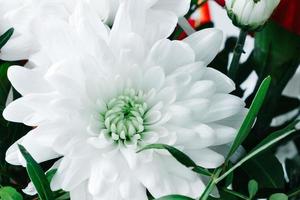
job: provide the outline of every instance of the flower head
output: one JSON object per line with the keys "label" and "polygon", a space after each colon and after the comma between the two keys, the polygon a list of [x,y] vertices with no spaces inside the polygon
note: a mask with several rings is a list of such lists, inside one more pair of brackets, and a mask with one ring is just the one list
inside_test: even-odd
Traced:
{"label": "flower head", "polygon": [[232,20],[235,25],[242,28],[249,30],[256,30],[262,27],[265,23],[270,17],[274,10],[278,5],[280,1],[281,0],[227,0],[225,1],[226,5],[226,8],[229,16]]}
{"label": "flower head", "polygon": [[[61,41],[62,49],[69,47],[69,56],[57,57],[41,77],[40,68],[26,69],[16,66],[11,67],[8,73],[10,81],[23,97],[13,102],[5,109],[3,115],[8,121],[20,122],[36,127],[12,146],[7,153],[6,160],[13,164],[24,164],[24,160],[17,148],[17,143],[22,143],[38,162],[59,158],[55,165],[58,169],[51,183],[52,189],[63,189],[70,192],[72,200],[100,199],[105,200],[147,200],[146,188],[155,198],[173,193],[195,197],[199,197],[204,188],[204,181],[196,174],[179,163],[169,154],[162,150],[155,150],[138,153],[135,152],[149,143],[160,143],[173,145],[181,149],[200,165],[209,168],[219,167],[225,161],[221,153],[233,139],[247,111],[244,107],[244,102],[239,98],[229,94],[234,89],[234,83],[223,74],[206,66],[217,54],[222,42],[222,33],[215,29],[208,29],[195,33],[183,41],[171,41],[161,37],[167,34],[165,29],[148,30],[145,14],[149,9],[146,2],[139,0],[123,1],[118,11],[113,28],[109,29],[99,20],[89,6],[78,4],[70,19],[66,21],[57,20],[52,32],[59,30],[62,34],[51,35],[52,40]],[[50,57],[55,52],[50,48],[45,48],[42,55]],[[61,40],[60,35],[67,36],[68,40]]]}
{"label": "flower head", "polygon": [[[15,31],[12,37],[8,42],[1,50],[0,58],[4,60],[9,60],[13,61],[18,60],[32,60],[35,62],[36,55],[35,54],[45,47],[45,41],[47,44],[47,38],[41,39],[36,39],[48,35],[45,30],[49,30],[53,22],[52,17],[54,14],[57,19],[59,18],[67,20],[72,14],[78,3],[85,3],[98,18],[108,25],[111,25],[116,15],[116,12],[120,5],[121,0],[72,0],[74,1],[65,0],[0,0],[0,34],[12,27],[16,30]],[[177,22],[179,16],[183,16],[189,10],[190,0],[151,0],[149,1],[143,0],[141,1],[146,2],[147,12],[138,17],[147,18],[146,22],[147,22],[149,31],[145,32],[152,32],[151,29],[165,29],[160,33],[165,33],[157,37],[164,38],[172,33]],[[153,35],[152,41],[156,40],[157,35]],[[52,44],[53,47],[58,42]],[[45,26],[44,29],[40,27]]]}

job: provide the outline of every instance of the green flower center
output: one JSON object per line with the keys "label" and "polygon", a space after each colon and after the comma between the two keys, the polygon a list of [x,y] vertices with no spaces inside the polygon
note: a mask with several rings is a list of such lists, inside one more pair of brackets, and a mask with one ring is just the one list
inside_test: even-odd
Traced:
{"label": "green flower center", "polygon": [[101,122],[105,128],[105,133],[109,136],[116,142],[129,143],[133,143],[137,142],[142,138],[142,134],[145,130],[144,121],[145,116],[148,107],[144,100],[143,92],[132,89],[125,89],[123,94],[117,97],[110,100],[106,105],[106,109],[101,115]]}

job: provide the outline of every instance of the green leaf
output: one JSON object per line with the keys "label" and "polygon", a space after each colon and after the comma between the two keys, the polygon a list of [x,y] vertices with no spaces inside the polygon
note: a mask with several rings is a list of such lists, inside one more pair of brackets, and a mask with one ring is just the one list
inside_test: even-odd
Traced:
{"label": "green leaf", "polygon": [[39,165],[33,158],[29,153],[22,145],[18,145],[21,152],[26,161],[27,167],[26,166],[28,174],[36,189],[38,193],[40,200],[54,200],[53,192],[51,191],[49,181],[48,181],[46,176],[42,169]]}
{"label": "green leaf", "polygon": [[55,200],[69,200],[70,198],[70,194],[68,193],[63,193],[63,194],[55,198]]}
{"label": "green leaf", "polygon": [[229,199],[231,200],[239,198],[238,199],[250,200],[247,198],[249,197],[244,196],[244,195],[239,193],[235,191],[233,191],[225,188],[221,191],[220,192],[221,198],[219,199],[225,199],[223,200]]}
{"label": "green leaf", "polygon": [[248,184],[248,190],[250,199],[254,199],[253,198],[256,194],[258,190],[258,183],[254,180],[250,180]]}
{"label": "green leaf", "polygon": [[[276,189],[283,189],[285,185],[285,181],[283,168],[281,164],[277,158],[275,156],[272,151],[266,151],[247,161],[241,168],[247,175],[250,179],[254,179],[259,183],[259,187],[261,188]],[[242,184],[237,182],[235,185],[239,184],[241,185]]]}
{"label": "green leaf", "polygon": [[195,200],[193,199],[192,198],[180,195],[167,195],[169,196],[165,196],[154,200]]}
{"label": "green leaf", "polygon": [[46,172],[46,177],[49,182],[50,183],[53,177],[57,171],[57,169],[52,169]]}
{"label": "green leaf", "polygon": [[215,188],[217,183],[217,181],[216,183],[217,176],[218,178],[222,171],[222,168],[216,168],[210,180],[205,189],[201,195],[199,199],[200,200],[207,200],[209,197],[211,193],[214,189]]}
{"label": "green leaf", "polygon": [[292,133],[296,131],[295,128],[295,127],[300,121],[300,120],[296,120],[283,129],[277,131],[271,134],[259,143],[255,148],[250,151],[248,155],[254,154],[253,155],[252,157],[263,151],[267,149],[281,140],[288,136]]}
{"label": "green leaf", "polygon": [[246,138],[250,132],[253,125],[255,121],[257,115],[263,103],[269,88],[271,81],[271,77],[267,77],[262,83],[251,105],[248,113],[245,119],[242,124],[241,128],[240,128],[236,137],[227,156],[226,161],[226,163],[229,159],[234,153]]}
{"label": "green leaf", "polygon": [[3,187],[1,188],[0,189],[0,200],[23,200],[23,198],[21,194],[16,191],[17,190],[11,187]]}
{"label": "green leaf", "polygon": [[6,44],[13,34],[14,30],[15,29],[11,28],[10,29],[6,31],[3,35],[0,36],[0,49]]}
{"label": "green leaf", "polygon": [[224,179],[225,178],[237,168],[239,167],[247,161],[256,156],[260,153],[266,150],[276,143],[290,135],[294,132],[296,131],[295,127],[297,123],[299,123],[300,120],[296,120],[296,121],[292,123],[283,129],[275,132],[271,134],[260,143],[252,150],[242,159],[231,168],[219,177],[216,181],[217,183]]}
{"label": "green leaf", "polygon": [[161,149],[166,150],[178,161],[185,166],[189,168],[192,168],[193,171],[200,174],[208,176],[210,176],[212,175],[210,171],[202,167],[197,165],[194,161],[185,154],[179,150],[174,147],[164,144],[150,144],[143,148],[138,151],[137,152],[137,153],[141,152],[145,150],[154,149]]}
{"label": "green leaf", "polygon": [[296,188],[290,192],[288,194],[289,198],[294,199],[299,199],[300,193],[300,187],[299,187],[297,188]]}
{"label": "green leaf", "polygon": [[282,193],[277,193],[275,194],[274,194],[271,196],[269,200],[288,200],[288,196]]}
{"label": "green leaf", "polygon": [[11,85],[7,77],[7,71],[10,66],[10,63],[6,62],[2,64],[0,64],[0,105],[3,109],[5,107],[8,95],[11,88]]}

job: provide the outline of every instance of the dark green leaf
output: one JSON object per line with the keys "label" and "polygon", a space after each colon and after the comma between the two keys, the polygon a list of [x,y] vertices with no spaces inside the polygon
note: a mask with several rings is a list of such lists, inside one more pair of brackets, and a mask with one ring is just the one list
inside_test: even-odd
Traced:
{"label": "dark green leaf", "polygon": [[8,95],[11,88],[11,85],[7,77],[7,71],[10,66],[10,63],[6,62],[7,63],[0,64],[0,105],[2,108],[3,109],[5,107]]}
{"label": "dark green leaf", "polygon": [[299,109],[300,107],[300,100],[298,98],[294,98],[283,96],[281,96],[279,102],[279,104],[276,110],[275,116],[279,116],[280,115],[285,114],[296,109]]}
{"label": "dark green leaf", "polygon": [[165,196],[154,200],[195,200],[193,199],[192,198],[180,195],[168,195],[170,196]]}
{"label": "dark green leaf", "polygon": [[263,82],[260,87],[251,105],[248,113],[244,121],[243,122],[241,127],[235,139],[227,156],[226,161],[230,160],[229,159],[234,153],[246,138],[250,132],[256,117],[263,103],[269,88],[271,81],[271,77],[267,77]]}
{"label": "dark green leaf", "polygon": [[283,129],[275,132],[271,134],[260,143],[243,158],[238,162],[231,168],[228,170],[218,178],[217,178],[216,182],[218,183],[219,182],[225,178],[236,169],[252,158],[258,155],[266,150],[281,140],[285,138],[290,135],[296,131],[295,127],[298,122],[299,124],[299,120],[297,120],[289,125]]}
{"label": "dark green leaf", "polygon": [[[284,172],[281,164],[278,160],[270,151],[267,151],[263,153],[262,154],[255,157],[246,162],[241,168],[247,175],[250,179],[255,179],[259,184],[260,188],[266,188],[270,189],[277,188],[275,189],[284,188],[285,183],[284,174]],[[234,182],[238,182],[238,179],[237,181]]]}
{"label": "dark green leaf", "polygon": [[294,189],[290,192],[289,193],[288,195],[291,200],[298,200],[300,195],[300,187]]}
{"label": "dark green leaf", "polygon": [[29,153],[22,145],[18,145],[21,152],[26,161],[27,167],[26,166],[28,174],[36,189],[38,193],[40,200],[54,200],[53,192],[51,191],[49,181],[48,181],[46,176],[42,169],[39,165],[33,158]]}
{"label": "dark green leaf", "polygon": [[289,186],[290,188],[294,188],[300,186],[300,156],[298,155],[291,159],[287,159],[285,162],[286,170],[289,181]]}
{"label": "dark green leaf", "polygon": [[13,34],[14,30],[15,29],[11,28],[9,30],[4,33],[4,34],[0,36],[0,49],[6,44]]}
{"label": "dark green leaf", "polygon": [[63,194],[55,198],[55,200],[69,200],[70,198],[70,197],[69,193],[63,193]]}
{"label": "dark green leaf", "polygon": [[276,193],[278,194],[273,194],[270,198],[270,200],[288,200],[288,196],[282,193]]}
{"label": "dark green leaf", "polygon": [[1,188],[0,189],[0,200],[23,200],[23,198],[21,194],[16,191],[17,190],[11,187],[3,187]]}
{"label": "dark green leaf", "polygon": [[182,164],[189,168],[192,168],[193,171],[200,174],[208,176],[209,176],[213,175],[206,169],[202,167],[197,165],[194,161],[185,154],[179,150],[174,147],[164,144],[150,144],[143,148],[138,151],[137,153],[141,152],[145,150],[154,149],[159,149],[166,150],[178,161]]}
{"label": "dark green leaf", "polygon": [[256,194],[258,190],[258,183],[254,180],[250,180],[248,184],[248,190],[250,199],[252,199]]}
{"label": "dark green leaf", "polygon": [[49,182],[50,183],[53,177],[57,171],[57,169],[52,169],[46,172],[46,177]]}
{"label": "dark green leaf", "polygon": [[220,192],[221,198],[219,199],[224,200],[222,199],[226,200],[229,199],[227,200],[231,199],[229,200],[240,199],[249,200],[248,197],[244,196],[244,195],[239,193],[235,191],[230,190],[225,188],[226,189],[224,189]]}
{"label": "dark green leaf", "polygon": [[263,140],[254,148],[248,153],[250,154],[255,153],[255,155],[258,153],[263,151],[269,148],[292,133],[296,131],[295,128],[296,124],[299,123],[300,120],[296,120],[283,129],[277,131],[271,134]]}

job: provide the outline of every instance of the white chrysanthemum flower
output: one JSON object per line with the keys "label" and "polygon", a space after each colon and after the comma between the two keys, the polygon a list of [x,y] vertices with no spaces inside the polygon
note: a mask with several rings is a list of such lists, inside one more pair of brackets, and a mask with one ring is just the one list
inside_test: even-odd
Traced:
{"label": "white chrysanthemum flower", "polygon": [[[57,18],[68,19],[73,12],[77,3],[86,3],[99,18],[111,25],[115,16],[117,10],[122,0],[41,0],[0,0],[0,34],[12,27],[15,28],[15,32],[12,38],[1,50],[0,58],[6,60],[23,60],[21,59],[31,60],[31,56],[43,47],[43,41],[37,40],[37,37],[41,37],[44,31],[44,30],[39,27],[47,25],[49,22],[41,20],[42,19],[48,18],[54,15]],[[140,0],[147,3],[147,7],[149,8],[143,17],[147,18],[148,32],[153,34],[152,30],[157,29],[163,30],[164,35],[153,35],[152,41],[163,38],[171,34],[177,22],[178,17],[183,15],[189,10],[190,0]]]}
{"label": "white chrysanthemum flower", "polygon": [[34,30],[32,24],[34,21],[47,16],[52,16],[66,18],[68,14],[65,3],[61,0],[55,0],[51,1],[45,0],[42,1],[38,0],[0,0],[0,33],[3,33],[10,28],[14,27],[14,33],[12,37],[8,42],[1,50],[0,58],[6,60],[20,60],[27,59],[34,53],[39,50],[39,43],[35,38],[39,33],[38,29]]}
{"label": "white chrysanthemum flower", "polygon": [[[163,21],[161,20],[166,20],[168,21],[173,18],[175,18],[171,16],[175,14],[178,16],[177,17],[185,15],[188,11],[190,4],[190,0],[151,0],[153,1],[148,1],[152,9],[152,14],[147,15],[150,17],[155,17],[160,16],[160,22],[158,20],[157,24]],[[122,0],[104,0],[100,1],[94,0],[90,0],[95,6],[98,9],[97,12],[100,16],[103,21],[108,24],[113,24],[114,19],[117,12],[117,10]],[[175,13],[171,15],[170,11],[173,13]]]}
{"label": "white chrysanthemum flower", "polygon": [[[215,29],[208,29],[195,33],[183,41],[172,41],[164,39],[151,43],[152,35],[145,34],[147,17],[141,17],[149,7],[140,0],[131,0],[121,4],[112,30],[107,29],[88,6],[78,6],[69,20],[64,23],[57,20],[52,32],[58,31],[62,33],[49,37],[49,46],[44,48],[50,58],[55,51],[49,47],[53,41],[61,42],[62,50],[68,50],[70,57],[62,57],[50,67],[45,76],[41,76],[40,69],[28,69],[16,66],[10,68],[8,74],[10,81],[23,97],[13,102],[5,109],[3,116],[10,121],[19,122],[36,127],[13,145],[7,152],[6,160],[12,164],[25,164],[16,143],[23,144],[38,162],[59,158],[57,171],[51,183],[52,189],[63,189],[70,192],[72,200],[146,200],[146,188],[155,197],[176,193],[193,197],[199,197],[205,186],[201,177],[176,161],[173,157],[163,150],[151,150],[136,154],[137,150],[150,143],[162,143],[176,146],[181,149],[200,165],[209,168],[214,168],[223,164],[224,158],[219,152],[224,153],[224,146],[233,140],[246,112],[243,100],[228,93],[235,89],[233,82],[223,74],[206,66],[217,54],[222,42],[222,33]],[[162,30],[158,30],[159,35],[165,34]]]}
{"label": "white chrysanthemum flower", "polygon": [[250,30],[254,30],[259,28],[264,25],[280,2],[280,0],[225,0],[226,6],[227,11],[230,18],[232,19],[234,24],[240,27],[245,28]]}

